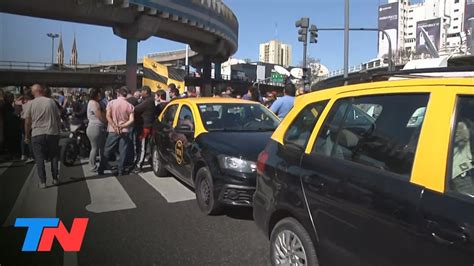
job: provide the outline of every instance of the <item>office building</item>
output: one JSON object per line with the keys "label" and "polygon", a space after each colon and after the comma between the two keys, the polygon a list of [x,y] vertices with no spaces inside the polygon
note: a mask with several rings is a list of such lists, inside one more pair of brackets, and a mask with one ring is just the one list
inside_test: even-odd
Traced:
{"label": "office building", "polygon": [[268,42],[260,44],[259,59],[260,62],[275,64],[281,65],[288,68],[292,63],[292,50],[291,45],[285,44],[280,41],[276,40],[272,40]]}
{"label": "office building", "polygon": [[[428,55],[433,54],[433,51],[441,55],[462,54],[466,53],[469,35],[471,31],[469,20],[474,18],[474,0],[430,0],[420,1],[396,0],[389,0],[387,4],[379,5],[379,30],[385,30],[390,37],[394,56],[409,58],[419,54]],[[388,39],[381,33],[379,33],[378,52],[378,58],[386,57],[388,53]]]}

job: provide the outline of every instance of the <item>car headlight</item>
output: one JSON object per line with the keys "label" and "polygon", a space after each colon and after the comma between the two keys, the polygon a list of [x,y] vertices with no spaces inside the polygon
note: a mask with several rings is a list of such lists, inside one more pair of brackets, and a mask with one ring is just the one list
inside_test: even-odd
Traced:
{"label": "car headlight", "polygon": [[218,156],[219,165],[220,165],[221,169],[226,169],[235,171],[243,173],[251,173],[256,172],[256,163],[251,161],[244,160],[240,158],[222,155]]}

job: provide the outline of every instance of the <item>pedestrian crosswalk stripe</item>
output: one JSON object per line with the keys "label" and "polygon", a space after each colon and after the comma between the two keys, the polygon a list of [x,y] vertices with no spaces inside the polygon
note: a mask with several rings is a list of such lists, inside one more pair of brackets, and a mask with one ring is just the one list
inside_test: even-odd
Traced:
{"label": "pedestrian crosswalk stripe", "polygon": [[84,174],[91,199],[91,203],[86,206],[86,210],[95,213],[100,213],[123,210],[136,208],[136,206],[127,193],[119,181],[114,176],[102,178],[94,179],[89,179],[87,178],[96,175],[96,174],[89,171],[89,165],[85,163],[82,167],[84,172]]}
{"label": "pedestrian crosswalk stripe", "polygon": [[58,192],[58,186],[51,186],[51,176],[50,163],[45,163],[48,187],[45,189],[38,189],[39,180],[36,169],[36,167],[33,167],[19,194],[13,207],[8,217],[2,226],[13,226],[17,217],[56,217],[56,212]]}
{"label": "pedestrian crosswalk stripe", "polygon": [[0,176],[4,174],[3,173],[12,165],[12,162],[8,162],[0,164]]}
{"label": "pedestrian crosswalk stripe", "polygon": [[195,199],[195,193],[179,182],[173,177],[163,178],[156,177],[151,171],[146,173],[140,173],[139,176],[145,180],[149,184],[165,198],[167,202],[172,203],[184,201],[191,200]]}

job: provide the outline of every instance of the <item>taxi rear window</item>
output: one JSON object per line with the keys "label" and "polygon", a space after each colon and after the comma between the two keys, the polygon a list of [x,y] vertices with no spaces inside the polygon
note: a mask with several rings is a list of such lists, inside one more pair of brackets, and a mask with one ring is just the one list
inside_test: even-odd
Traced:
{"label": "taxi rear window", "polygon": [[232,103],[226,104],[221,103],[217,104],[202,104],[198,105],[203,124],[208,131],[271,131],[275,130],[279,123],[279,120],[268,110],[259,104],[238,104]]}

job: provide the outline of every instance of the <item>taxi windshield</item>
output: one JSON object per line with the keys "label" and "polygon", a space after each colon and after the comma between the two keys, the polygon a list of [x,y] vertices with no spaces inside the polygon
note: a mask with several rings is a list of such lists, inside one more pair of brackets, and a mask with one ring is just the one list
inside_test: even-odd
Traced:
{"label": "taxi windshield", "polygon": [[208,131],[274,131],[280,122],[272,113],[260,104],[219,103],[215,104],[202,104],[198,105],[199,110],[201,115],[203,124]]}

